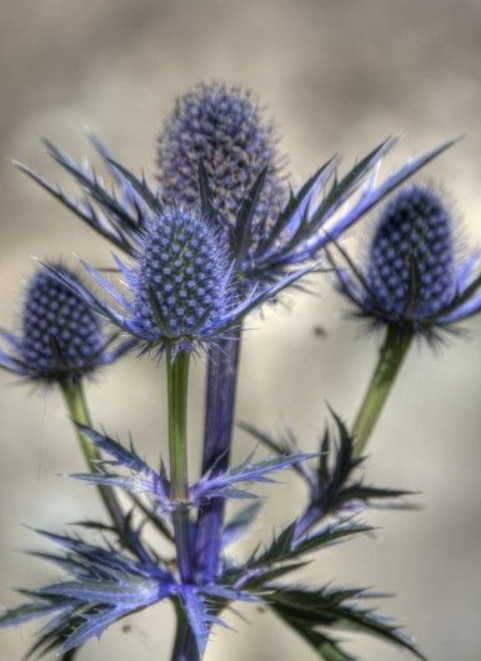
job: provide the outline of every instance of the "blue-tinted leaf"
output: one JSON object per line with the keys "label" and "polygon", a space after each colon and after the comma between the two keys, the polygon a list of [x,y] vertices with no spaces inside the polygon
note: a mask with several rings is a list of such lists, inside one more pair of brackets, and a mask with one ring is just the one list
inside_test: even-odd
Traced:
{"label": "blue-tinted leaf", "polygon": [[[282,456],[289,454],[294,454],[299,452],[299,447],[296,439],[291,431],[287,429],[283,439],[279,441],[251,424],[240,422],[239,427],[252,436],[258,441],[265,445],[272,451]],[[292,468],[311,484],[316,480],[312,470],[306,462],[300,462],[293,465]]]}
{"label": "blue-tinted leaf", "polygon": [[111,156],[107,156],[107,160],[116,174],[122,186],[136,193],[137,199],[145,204],[149,209],[155,213],[162,213],[163,206],[158,196],[148,186],[145,180],[145,178],[139,179],[130,171]]}
{"label": "blue-tinted leaf", "polygon": [[61,653],[65,653],[83,644],[93,637],[100,637],[103,632],[111,625],[129,613],[130,611],[115,607],[98,607],[76,619],[73,630],[62,644],[60,650]]}
{"label": "blue-tinted leaf", "polygon": [[200,656],[202,657],[206,647],[209,635],[212,618],[208,611],[205,601],[200,595],[197,589],[193,586],[184,585],[180,590],[180,594],[185,611],[187,619],[194,635]]}
{"label": "blue-tinted leaf", "polygon": [[132,213],[131,209],[125,207],[120,200],[118,200],[114,192],[109,192],[93,170],[89,165],[82,166],[77,163],[69,156],[57,148],[50,141],[44,140],[45,144],[50,154],[58,164],[70,173],[76,180],[102,208],[109,216],[113,216],[113,219],[125,230],[129,232],[137,232],[139,229],[139,219],[136,213]]}
{"label": "blue-tinted leaf", "polygon": [[26,603],[18,607],[6,611],[0,615],[0,629],[13,628],[24,624],[32,620],[47,616],[65,608],[65,604],[61,601],[53,603],[45,599],[45,601]]}
{"label": "blue-tinted leaf", "polygon": [[290,467],[297,463],[311,458],[316,455],[312,453],[299,453],[295,455],[286,455],[279,457],[271,457],[252,464],[250,456],[240,465],[218,474],[212,475],[208,474],[192,487],[191,492],[192,501],[197,504],[202,500],[214,497],[239,498],[251,496],[250,492],[238,489],[237,484],[257,482],[261,483],[272,482],[271,474]]}
{"label": "blue-tinted leaf", "polygon": [[[314,175],[309,178],[296,195],[291,194],[289,201],[271,229],[266,234],[265,239],[261,242],[260,251],[265,257],[269,255],[276,242],[280,240],[283,235],[287,235],[290,239],[297,234],[299,228],[305,220],[312,202],[319,193],[325,186],[335,172],[336,163],[336,159],[332,158],[324,164]],[[284,240],[282,244],[284,248]]]}
{"label": "blue-tinted leaf", "polygon": [[235,252],[238,263],[240,266],[247,255],[252,244],[252,238],[254,227],[256,209],[259,202],[269,169],[265,167],[256,178],[251,188],[242,201],[240,210],[236,220],[234,232]]}
{"label": "blue-tinted leaf", "polygon": [[159,587],[159,582],[151,579],[145,579],[135,575],[117,574],[116,580],[86,580],[66,582],[48,586],[40,590],[41,595],[51,595],[67,597],[88,603],[103,604],[115,606],[120,605],[128,606],[132,609],[148,605],[156,601],[160,592]]}
{"label": "blue-tinted leaf", "polygon": [[41,631],[38,641],[30,651],[30,655],[37,652],[42,654],[59,649],[66,653],[95,635],[100,635],[107,626],[128,614],[158,602],[176,593],[177,585],[170,572],[151,558],[132,527],[128,515],[125,527],[132,537],[131,547],[136,551],[136,559],[125,552],[120,552],[111,546],[101,547],[88,544],[77,538],[42,532],[47,538],[63,547],[66,551],[65,556],[42,553],[35,554],[52,562],[72,577],[62,582],[52,584],[34,592],[22,591],[24,595],[30,598],[30,603],[10,611],[0,619],[0,627],[15,626],[35,617],[52,616]]}
{"label": "blue-tinted leaf", "polygon": [[99,433],[89,427],[78,425],[79,429],[103,452],[112,458],[102,463],[128,468],[135,473],[129,476],[122,476],[115,473],[102,472],[91,474],[72,474],[73,477],[92,483],[121,488],[134,493],[146,492],[152,495],[166,511],[170,507],[169,490],[169,485],[164,472],[156,472],[151,468],[140,458],[132,444],[129,451],[111,437]]}
{"label": "blue-tinted leaf", "polygon": [[130,254],[133,249],[129,236],[105,215],[94,207],[88,198],[83,198],[77,199],[67,194],[57,185],[51,183],[39,174],[32,170],[22,163],[14,162],[17,168],[24,173],[84,221],[97,232],[120,249]]}

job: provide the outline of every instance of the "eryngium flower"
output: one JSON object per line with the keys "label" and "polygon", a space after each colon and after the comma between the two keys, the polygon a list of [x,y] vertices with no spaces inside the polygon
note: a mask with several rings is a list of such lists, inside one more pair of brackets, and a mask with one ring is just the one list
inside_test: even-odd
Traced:
{"label": "eryngium flower", "polygon": [[[104,365],[113,361],[130,347],[131,343],[120,345],[112,350],[108,349],[117,336],[113,335],[106,336],[102,329],[100,319],[82,299],[47,270],[42,269],[33,276],[28,284],[25,295],[22,314],[21,333],[17,336],[3,330],[0,331],[2,336],[11,346],[11,354],[0,350],[0,366],[22,376],[47,382],[71,380],[76,380]],[[59,273],[78,285],[83,286],[77,276],[62,265],[50,265]]]}
{"label": "eryngium flower", "polygon": [[229,289],[230,277],[227,256],[219,245],[216,235],[197,216],[170,208],[162,217],[149,225],[139,255],[139,267],[136,277],[132,282],[135,286],[135,298],[133,310],[137,331],[144,339],[156,341],[160,325],[165,325],[165,335],[176,337],[187,337],[200,333],[208,336],[215,332],[216,325],[232,302]]}
{"label": "eryngium flower", "polygon": [[222,338],[232,328],[238,325],[243,316],[252,308],[272,296],[306,273],[308,269],[295,272],[276,285],[256,292],[240,301],[236,297],[232,270],[226,245],[220,238],[218,228],[213,227],[192,209],[170,207],[147,222],[140,238],[135,261],[130,268],[118,259],[117,263],[124,276],[127,293],[126,297],[91,266],[86,267],[100,286],[122,307],[120,312],[94,295],[80,283],[58,269],[51,269],[60,282],[70,288],[97,312],[131,335],[145,343],[146,348],[157,346],[161,351],[165,348],[191,350]]}
{"label": "eryngium flower", "polygon": [[260,225],[277,216],[286,198],[286,192],[280,173],[282,163],[276,150],[276,142],[273,125],[265,121],[262,111],[249,92],[217,82],[210,84],[202,82],[177,99],[175,106],[159,138],[158,155],[159,177],[162,199],[168,204],[198,205],[200,200],[199,179],[199,165],[203,163],[211,187],[214,205],[231,223],[235,223],[243,200],[262,171],[267,167],[267,175],[256,209],[256,222]]}
{"label": "eryngium flower", "polygon": [[[390,193],[453,144],[448,142],[407,163],[380,182],[376,176],[383,158],[397,141],[390,139],[382,143],[361,159],[343,176],[339,176],[337,159],[333,158],[324,163],[295,193],[290,192],[286,200],[273,196],[272,171],[279,178],[278,161],[273,151],[271,162],[266,150],[266,160],[254,177],[255,168],[246,163],[239,178],[245,181],[244,191],[233,220],[227,218],[215,207],[223,204],[217,182],[209,174],[203,161],[190,165],[189,172],[195,172],[195,185],[199,190],[198,206],[227,233],[237,271],[242,281],[254,287],[259,283],[272,283],[285,275],[289,270],[318,259],[326,245],[337,239]],[[26,166],[18,163],[18,167],[97,232],[126,253],[135,255],[149,216],[162,214],[165,210],[162,195],[167,186],[151,187],[143,176],[139,178],[117,160],[112,153],[98,138],[91,136],[91,140],[107,167],[112,181],[105,182],[89,163],[79,163],[50,143],[46,143],[50,155],[81,187],[83,192],[80,198],[69,194]],[[225,195],[231,209],[234,183],[227,178]],[[194,137],[186,133],[178,143],[190,145]],[[189,207],[193,197],[189,192]],[[280,212],[276,211],[282,200]]]}
{"label": "eryngium flower", "polygon": [[451,325],[477,312],[481,307],[481,294],[476,292],[481,283],[479,275],[473,278],[473,272],[478,260],[476,254],[459,262],[451,211],[439,194],[426,185],[414,184],[400,190],[382,210],[370,247],[367,269],[364,274],[355,267],[346,253],[342,251],[352,268],[350,275],[343,270],[336,271],[341,289],[358,307],[360,315],[371,319],[376,325],[380,323],[396,329],[401,333],[417,333],[432,338],[437,337],[441,329],[449,329]]}

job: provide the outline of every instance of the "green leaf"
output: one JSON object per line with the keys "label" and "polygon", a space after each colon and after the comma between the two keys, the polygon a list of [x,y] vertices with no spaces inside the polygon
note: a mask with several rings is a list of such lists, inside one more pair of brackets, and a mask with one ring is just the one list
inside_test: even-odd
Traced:
{"label": "green leaf", "polygon": [[295,537],[297,525],[297,520],[288,525],[279,535],[274,537],[270,545],[261,552],[256,549],[247,562],[239,571],[239,575],[246,574],[251,571],[264,570],[263,576],[280,564],[297,560],[311,552],[330,545],[351,536],[361,533],[369,532],[374,529],[370,526],[348,522],[336,522],[324,527],[319,531],[296,541]]}
{"label": "green leaf", "polygon": [[368,634],[409,650],[420,659],[426,659],[410,639],[402,632],[397,624],[379,615],[371,609],[362,608],[352,600],[357,596],[367,597],[363,590],[339,590],[323,588],[319,590],[311,590],[299,588],[282,588],[265,597],[265,601],[282,620],[297,631],[327,661],[348,660],[354,659],[339,648],[338,643],[326,635],[325,630],[345,630]]}
{"label": "green leaf", "polygon": [[349,655],[338,647],[338,643],[326,635],[319,633],[304,625],[303,621],[295,618],[287,618],[275,611],[282,621],[296,631],[319,655],[319,656],[327,661],[356,661],[356,657]]}

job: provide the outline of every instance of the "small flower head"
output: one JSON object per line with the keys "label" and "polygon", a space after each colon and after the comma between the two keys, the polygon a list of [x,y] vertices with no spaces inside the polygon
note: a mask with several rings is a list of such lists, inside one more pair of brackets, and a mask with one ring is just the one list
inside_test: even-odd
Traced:
{"label": "small flower head", "polygon": [[[100,319],[82,299],[46,269],[41,269],[30,279],[25,294],[21,322],[21,332],[19,337],[2,331],[3,336],[11,345],[13,350],[10,356],[0,350],[0,365],[23,376],[48,382],[78,379],[119,356],[123,348],[112,352],[106,350],[114,338],[106,338],[102,329]],[[72,280],[80,284],[78,277],[63,266],[55,265],[57,271]]]}
{"label": "small flower head", "polygon": [[419,319],[433,316],[447,304],[453,296],[455,283],[455,253],[453,231],[450,212],[442,200],[428,187],[414,185],[399,192],[385,207],[371,245],[367,282],[389,317],[402,319],[411,313]]}
{"label": "small flower head", "polygon": [[134,287],[133,320],[140,335],[155,338],[159,332],[159,324],[164,327],[165,335],[186,339],[197,334],[208,335],[215,331],[216,326],[223,316],[231,298],[229,290],[229,271],[226,254],[222,249],[215,233],[195,214],[170,207],[160,218],[153,219],[148,225],[142,238]]}
{"label": "small flower head", "polygon": [[205,167],[216,208],[234,225],[243,199],[263,170],[269,168],[256,211],[256,220],[261,225],[278,214],[285,199],[285,190],[280,173],[280,162],[277,154],[275,134],[272,124],[265,121],[262,111],[254,101],[250,93],[236,87],[228,87],[221,83],[206,84],[202,82],[194,87],[179,99],[159,138],[158,155],[159,177],[162,195],[167,204],[199,205],[199,169],[201,160]]}
{"label": "small flower head", "polygon": [[360,309],[361,315],[369,318],[376,324],[380,323],[396,329],[401,333],[415,333],[434,338],[439,331],[475,312],[481,305],[481,301],[476,293],[477,285],[473,288],[472,272],[476,263],[476,258],[472,257],[459,264],[452,216],[451,211],[439,194],[426,185],[414,184],[399,191],[386,205],[382,211],[370,245],[367,268],[365,274],[353,266],[352,277],[343,271],[337,273],[342,290]]}
{"label": "small flower head", "polygon": [[113,307],[93,294],[80,283],[58,269],[50,268],[55,278],[69,288],[95,311],[144,344],[146,350],[156,347],[160,351],[169,348],[174,353],[178,350],[196,350],[225,337],[229,330],[238,326],[249,311],[277,294],[306,273],[308,269],[295,271],[281,281],[254,291],[242,297],[237,296],[235,279],[226,244],[216,227],[191,208],[171,207],[149,218],[138,241],[133,263],[130,267],[117,259],[117,264],[125,279],[125,295],[118,290],[96,270],[85,264],[87,269],[104,291],[115,300],[120,309]]}

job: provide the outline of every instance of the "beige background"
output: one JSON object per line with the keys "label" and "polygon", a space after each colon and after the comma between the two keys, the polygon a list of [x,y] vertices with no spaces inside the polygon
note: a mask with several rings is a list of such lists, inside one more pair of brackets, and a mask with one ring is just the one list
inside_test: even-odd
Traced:
{"label": "beige background", "polygon": [[[346,166],[390,133],[406,135],[384,168],[391,167],[449,137],[466,134],[465,140],[428,170],[449,190],[473,244],[481,243],[480,209],[481,7],[479,0],[274,0],[233,2],[218,0],[3,0],[0,6],[1,101],[0,106],[0,324],[10,327],[16,319],[16,297],[32,267],[31,255],[55,257],[77,253],[98,263],[109,258],[109,247],[11,167],[9,159],[16,156],[55,179],[59,173],[43,152],[38,135],[46,135],[79,157],[89,151],[82,130],[93,127],[128,165],[153,173],[154,138],[174,96],[199,79],[219,78],[255,89],[279,121],[295,182],[300,180],[334,152],[342,153]],[[374,539],[366,538],[325,553],[307,572],[320,584],[332,579],[340,583],[371,586],[401,595],[382,606],[405,623],[433,661],[478,661],[481,642],[479,619],[481,602],[480,459],[481,322],[473,319],[469,340],[457,340],[437,357],[425,349],[413,351],[373,441],[368,480],[422,491],[423,511],[413,513],[375,512],[370,519],[382,528]],[[331,292],[325,279],[314,284],[321,296],[290,295],[288,308],[268,313],[264,321],[253,321],[243,355],[239,417],[276,429],[287,418],[309,448],[326,418],[325,399],[346,417],[352,418],[375,359],[376,340],[361,337],[357,327],[342,317],[344,302]],[[45,547],[22,523],[54,529],[98,510],[93,491],[55,475],[82,466],[57,394],[39,395],[2,374],[0,404],[1,465],[0,478],[0,604],[17,603],[10,587],[39,585],[56,573],[19,552],[22,548]],[[114,432],[132,431],[145,455],[154,461],[165,444],[164,376],[147,361],[118,364],[89,389],[95,419]],[[208,659],[260,660],[315,659],[314,653],[267,615],[242,607],[250,623],[231,616],[228,620],[239,632],[219,631],[208,651]],[[167,658],[172,632],[172,614],[166,605],[129,619],[130,634],[115,628],[83,650],[81,661],[149,661]],[[292,517],[304,493],[296,481],[271,488],[259,536]],[[394,661],[409,656],[390,647],[358,638],[348,648],[364,659]],[[0,661],[15,661],[29,644],[35,627],[1,635]],[[200,422],[202,365],[195,371],[191,443],[195,446]],[[235,456],[242,457],[249,446],[246,438],[239,434]],[[327,329],[327,339],[315,338],[312,328],[319,323]],[[356,234],[366,233],[367,220]]]}

